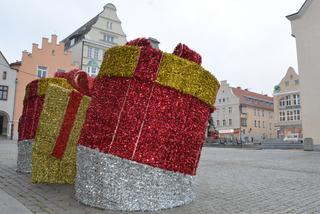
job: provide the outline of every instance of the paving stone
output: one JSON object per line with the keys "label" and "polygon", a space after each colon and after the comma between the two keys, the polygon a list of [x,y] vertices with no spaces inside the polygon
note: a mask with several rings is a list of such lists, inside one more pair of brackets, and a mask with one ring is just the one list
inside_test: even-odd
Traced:
{"label": "paving stone", "polygon": [[[320,213],[320,166],[320,152],[308,152],[292,150],[249,150],[205,147],[202,154],[196,182],[197,197],[195,201],[185,206],[154,212],[161,214],[176,214],[235,213]],[[15,172],[17,147],[14,141],[0,141],[0,189],[22,204],[33,213],[61,213],[80,214],[91,213],[118,214],[124,213],[87,207],[75,200],[73,186],[65,185],[32,184],[30,174],[22,174]],[[0,214],[4,206],[0,204]],[[16,211],[12,210],[8,212],[14,213]]]}

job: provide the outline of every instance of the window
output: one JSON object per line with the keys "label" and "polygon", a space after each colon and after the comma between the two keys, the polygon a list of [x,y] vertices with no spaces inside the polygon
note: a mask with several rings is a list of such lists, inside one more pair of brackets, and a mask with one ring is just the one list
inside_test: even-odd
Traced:
{"label": "window", "polygon": [[225,101],[225,98],[222,99],[224,104]]}
{"label": "window", "polygon": [[229,126],[232,126],[232,119],[229,119]]}
{"label": "window", "polygon": [[264,110],[262,110],[262,117],[264,117]]}
{"label": "window", "polygon": [[219,99],[219,103],[221,103],[221,99]]}
{"label": "window", "polygon": [[92,47],[88,47],[88,58],[92,58],[93,52],[93,48]]}
{"label": "window", "polygon": [[5,71],[3,71],[2,79],[5,80],[7,79],[7,72]]}
{"label": "window", "polygon": [[226,126],[226,120],[223,120],[223,126]]}
{"label": "window", "polygon": [[55,72],[60,73],[65,73],[65,70],[63,69],[57,69],[57,71]]}
{"label": "window", "polygon": [[285,100],[286,99],[282,98],[280,100],[279,106],[280,104],[280,108],[281,107],[285,106]]}
{"label": "window", "polygon": [[287,111],[287,121],[292,121],[294,119],[293,115],[293,111]]}
{"label": "window", "polygon": [[298,79],[296,80],[295,81],[295,85],[299,85],[299,79]]}
{"label": "window", "polygon": [[260,121],[258,121],[258,128],[260,128]]}
{"label": "window", "polygon": [[217,127],[221,126],[220,125],[220,121],[218,119],[217,121],[216,124],[217,122]]}
{"label": "window", "polygon": [[294,110],[293,113],[293,119],[296,120],[300,120],[300,110]]}
{"label": "window", "polygon": [[286,104],[287,106],[291,106],[291,96],[289,95],[285,97]]}
{"label": "window", "polygon": [[258,108],[257,112],[257,116],[260,116],[260,110]]}
{"label": "window", "polygon": [[111,29],[112,31],[112,22],[107,21],[107,29]]}
{"label": "window", "polygon": [[98,68],[97,67],[93,67],[89,66],[88,65],[87,72],[89,75],[90,76],[96,76],[98,72]]}
{"label": "window", "polygon": [[254,114],[256,117],[257,113],[257,109],[254,109]]}
{"label": "window", "polygon": [[300,105],[300,95],[298,94],[294,94],[293,97],[293,104],[296,105]]}
{"label": "window", "polygon": [[286,81],[285,84],[285,86],[289,86],[289,81]]}
{"label": "window", "polygon": [[242,126],[246,127],[247,125],[247,119],[245,118],[241,118],[241,126]]}
{"label": "window", "polygon": [[75,43],[75,39],[73,39],[75,38],[71,39],[70,44],[70,46],[73,46]]}
{"label": "window", "polygon": [[265,122],[263,120],[262,124],[262,128],[265,128]]}
{"label": "window", "polygon": [[0,85],[0,100],[7,100],[8,98],[8,86]]}
{"label": "window", "polygon": [[95,48],[94,49],[94,59],[98,59],[99,53],[99,49]]}
{"label": "window", "polygon": [[114,43],[114,37],[106,34],[104,34],[104,41],[111,43]]}
{"label": "window", "polygon": [[233,113],[232,112],[232,107],[228,107],[229,114]]}
{"label": "window", "polygon": [[38,66],[37,74],[38,78],[46,78],[47,74],[47,67],[43,66]]}
{"label": "window", "polygon": [[257,127],[257,121],[255,119],[254,123],[254,127]]}
{"label": "window", "polygon": [[281,111],[280,112],[280,121],[285,121],[285,112]]}

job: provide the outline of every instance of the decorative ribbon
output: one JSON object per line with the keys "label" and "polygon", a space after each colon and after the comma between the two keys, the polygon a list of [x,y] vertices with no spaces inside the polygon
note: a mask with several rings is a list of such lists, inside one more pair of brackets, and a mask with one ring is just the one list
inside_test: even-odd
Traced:
{"label": "decorative ribbon", "polygon": [[55,73],[55,77],[65,78],[72,86],[82,94],[90,96],[92,91],[94,80],[94,78],[90,77],[86,72],[79,69],[74,69],[68,72],[57,72]]}
{"label": "decorative ribbon", "polygon": [[202,60],[201,55],[191,49],[186,45],[181,43],[179,43],[174,50],[173,54],[174,54],[180,57],[194,62],[200,65],[201,65]]}
{"label": "decorative ribbon", "polygon": [[51,155],[59,159],[62,159],[66,149],[69,138],[70,133],[74,123],[80,103],[83,96],[80,93],[73,91],[69,94],[70,99],[64,116],[64,120],[60,129],[59,135],[57,139]]}

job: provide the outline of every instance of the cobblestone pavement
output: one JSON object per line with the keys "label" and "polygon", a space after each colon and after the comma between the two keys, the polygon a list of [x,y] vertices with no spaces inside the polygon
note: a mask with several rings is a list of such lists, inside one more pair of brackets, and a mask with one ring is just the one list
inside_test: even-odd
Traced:
{"label": "cobblestone pavement", "polygon": [[[197,180],[197,199],[190,204],[173,209],[156,212],[160,214],[179,213],[193,213],[197,214],[206,213],[301,213],[320,213],[320,152],[308,152],[293,150],[244,150],[238,149],[204,148],[201,159]],[[31,184],[30,175],[19,174],[15,171],[16,165],[16,144],[12,141],[6,141],[0,140],[0,188],[23,205],[33,213],[106,213],[124,213],[122,212],[106,211],[84,206],[75,200],[73,186],[69,185],[59,185]],[[0,202],[0,213],[4,212]]]}

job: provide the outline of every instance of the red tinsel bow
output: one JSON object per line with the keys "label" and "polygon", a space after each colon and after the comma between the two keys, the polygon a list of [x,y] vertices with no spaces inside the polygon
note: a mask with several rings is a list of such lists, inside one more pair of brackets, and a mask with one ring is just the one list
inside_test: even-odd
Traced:
{"label": "red tinsel bow", "polygon": [[135,46],[143,47],[147,47],[152,48],[152,46],[149,40],[145,38],[138,38],[133,40],[132,40],[126,43],[126,45]]}
{"label": "red tinsel bow", "polygon": [[201,55],[189,48],[187,45],[179,43],[174,50],[173,54],[174,54],[180,57],[194,62],[200,65],[202,61]]}
{"label": "red tinsel bow", "polygon": [[55,77],[65,78],[72,86],[82,94],[90,96],[92,91],[94,80],[94,78],[89,76],[88,75],[86,72],[79,69],[74,69],[70,71],[65,73],[63,73],[59,72],[55,73]]}

